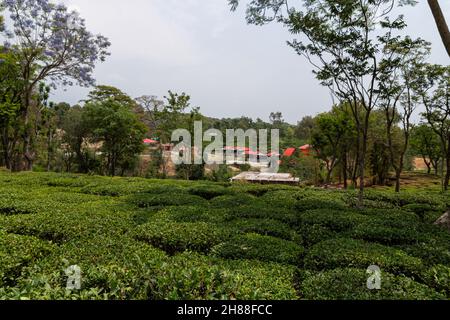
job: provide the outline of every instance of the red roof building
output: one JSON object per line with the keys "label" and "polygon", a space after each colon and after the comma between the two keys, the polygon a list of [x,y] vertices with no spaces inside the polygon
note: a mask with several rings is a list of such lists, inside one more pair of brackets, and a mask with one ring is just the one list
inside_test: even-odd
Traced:
{"label": "red roof building", "polygon": [[296,148],[288,148],[288,150],[287,148],[283,154],[284,157],[290,157],[294,155],[296,151]]}

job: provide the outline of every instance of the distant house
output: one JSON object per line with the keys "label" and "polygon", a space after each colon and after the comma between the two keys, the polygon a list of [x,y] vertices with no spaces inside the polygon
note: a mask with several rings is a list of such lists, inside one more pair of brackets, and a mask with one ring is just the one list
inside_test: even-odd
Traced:
{"label": "distant house", "polygon": [[269,184],[279,184],[298,185],[301,179],[293,177],[290,173],[271,173],[249,172],[243,172],[236,176],[231,179],[232,182],[238,182],[240,181],[252,183]]}
{"label": "distant house", "polygon": [[306,156],[310,156],[313,154],[314,150],[313,146],[308,144],[309,145],[305,145],[298,148],[289,148],[284,151],[283,156],[284,157],[291,157],[295,155],[297,151],[300,151],[300,155]]}

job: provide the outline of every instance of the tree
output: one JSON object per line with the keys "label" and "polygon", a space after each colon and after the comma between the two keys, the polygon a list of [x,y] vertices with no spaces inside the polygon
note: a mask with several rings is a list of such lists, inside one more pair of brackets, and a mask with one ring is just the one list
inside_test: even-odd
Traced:
{"label": "tree", "polygon": [[[400,193],[400,179],[404,168],[405,156],[408,150],[411,131],[413,127],[411,118],[419,102],[419,98],[415,93],[413,88],[418,80],[417,66],[423,63],[430,51],[430,44],[420,39],[413,40],[408,37],[403,38],[397,37],[388,39],[385,44],[384,50],[388,55],[380,64],[380,84],[379,89],[381,93],[380,98],[380,104],[386,118],[387,142],[389,150],[391,164],[395,170],[396,182],[395,191]],[[397,123],[401,123],[401,126],[403,138],[399,146],[394,146],[393,136],[394,134],[393,130]]]}
{"label": "tree", "polygon": [[281,112],[272,112],[269,117],[270,121],[273,125],[279,125],[283,123],[284,121],[283,116]]}
{"label": "tree", "polygon": [[72,164],[75,159],[78,172],[83,173],[88,173],[90,168],[89,161],[89,155],[87,151],[84,147],[85,142],[88,137],[89,131],[87,125],[83,120],[83,108],[77,105],[70,108],[65,114],[61,122],[61,129],[63,130],[62,145],[64,160],[66,164],[66,168],[68,172],[72,170]]}
{"label": "tree", "polygon": [[311,133],[314,127],[314,122],[313,117],[309,116],[305,116],[307,117],[303,117],[301,121],[297,123],[297,125],[295,129],[295,133],[296,137],[305,143],[310,143],[311,141]]}
{"label": "tree", "polygon": [[351,119],[344,117],[344,113],[332,112],[320,114],[315,119],[316,124],[312,136],[312,143],[317,152],[317,157],[323,161],[326,165],[327,175],[325,180],[325,184],[329,184],[331,181],[331,176],[334,169],[342,159],[341,158],[342,143],[346,134],[346,132],[350,127]]}
{"label": "tree", "polygon": [[10,170],[16,169],[14,165],[17,153],[17,149],[20,138],[19,132],[20,124],[18,120],[21,100],[21,94],[23,86],[23,82],[20,76],[20,65],[15,56],[10,53],[7,49],[0,47],[0,130],[1,146],[0,150],[2,154],[0,162]]}
{"label": "tree", "polygon": [[85,22],[75,11],[69,12],[67,8],[62,4],[55,5],[48,0],[13,0],[3,1],[3,5],[9,12],[13,27],[12,32],[8,32],[9,40],[5,45],[9,47],[20,62],[20,73],[24,83],[23,89],[21,93],[21,103],[20,114],[23,125],[23,144],[22,155],[26,163],[24,170],[31,170],[36,153],[32,148],[31,136],[33,129],[30,114],[33,101],[33,96],[39,83],[46,81],[50,82],[55,86],[59,83],[66,85],[78,84],[82,86],[92,85],[94,81],[92,74],[97,61],[104,61],[108,54],[107,49],[110,45],[109,41],[101,35],[93,35],[85,28]]}
{"label": "tree", "polygon": [[[359,186],[359,205],[363,206],[363,199],[365,183],[365,172],[370,113],[375,109],[379,96],[378,87],[379,65],[380,61],[385,58],[383,50],[384,43],[394,32],[402,29],[406,26],[401,15],[391,21],[390,14],[395,5],[411,4],[415,1],[378,0],[352,1],[329,0],[325,1],[304,0],[303,5],[291,6],[288,0],[251,0],[248,6],[247,13],[247,22],[260,25],[273,21],[277,21],[284,24],[292,34],[304,35],[305,41],[295,39],[287,43],[299,54],[303,56],[313,65],[317,79],[325,86],[329,87],[333,94],[341,102],[347,102],[352,111],[358,135],[356,146],[358,154]],[[229,0],[233,10],[237,7],[239,0]]]}
{"label": "tree", "polygon": [[[442,155],[442,173],[447,172],[442,178],[442,185],[444,190],[447,190],[450,182],[450,66],[442,66],[438,65],[422,64],[420,69],[417,83],[415,85],[415,89],[417,93],[421,98],[426,110],[423,115],[434,132],[439,136]],[[445,171],[444,168],[444,161],[445,163]]]}
{"label": "tree", "polygon": [[414,128],[411,134],[411,147],[414,154],[421,156],[428,170],[428,174],[430,174],[432,169],[434,170],[434,174],[437,175],[439,168],[439,162],[442,156],[441,146],[441,142],[439,136],[435,132],[428,124],[422,123]]}
{"label": "tree", "polygon": [[137,155],[141,153],[144,147],[142,142],[146,131],[145,125],[139,119],[128,104],[121,102],[110,97],[105,97],[105,100],[98,99],[94,99],[85,104],[83,110],[82,119],[85,123],[89,131],[91,141],[102,144],[102,152],[107,162],[106,167],[109,175],[113,176],[117,175],[117,171],[120,167],[122,176],[125,171],[131,169]]}
{"label": "tree", "polygon": [[438,0],[427,0],[435,20],[436,24],[444,45],[449,56],[450,56],[450,31],[445,19],[444,15],[439,4]]}

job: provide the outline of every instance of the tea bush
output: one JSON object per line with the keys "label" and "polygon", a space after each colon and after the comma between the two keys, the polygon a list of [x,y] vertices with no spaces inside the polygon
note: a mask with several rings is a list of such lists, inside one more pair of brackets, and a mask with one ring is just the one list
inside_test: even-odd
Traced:
{"label": "tea bush", "polygon": [[367,285],[368,275],[364,269],[337,269],[318,273],[309,277],[301,283],[301,297],[310,300],[416,300],[439,299],[445,299],[444,295],[438,293],[425,285],[418,283],[409,278],[402,276],[397,276],[384,272],[381,275],[382,283],[381,290],[368,290]]}
{"label": "tea bush", "polygon": [[327,209],[320,209],[318,210],[313,210],[302,213],[299,217],[300,223],[308,225],[320,225],[334,231],[340,232],[350,230],[358,224],[364,221],[365,217],[362,215],[352,211],[342,211]]}
{"label": "tea bush", "polygon": [[139,194],[136,194],[129,197],[128,201],[133,204],[140,208],[152,207],[157,206],[181,206],[192,205],[207,206],[208,202],[201,197],[193,195],[185,194],[150,194],[143,193]]}
{"label": "tea bush", "polygon": [[239,232],[244,233],[257,233],[261,235],[266,235],[288,240],[299,242],[299,237],[295,231],[289,227],[289,225],[279,221],[271,219],[237,219],[230,222],[225,225],[225,227],[230,228]]}
{"label": "tea bush", "polygon": [[213,248],[212,253],[215,256],[227,259],[255,259],[263,261],[270,261],[285,264],[289,264],[298,265],[304,251],[303,247],[293,242],[288,241],[268,236],[264,236],[257,234],[250,233],[245,235],[237,236],[224,243],[220,244]]}
{"label": "tea bush", "polygon": [[197,251],[207,253],[211,247],[221,242],[221,241],[224,236],[217,228],[210,224],[202,222],[190,223],[178,223],[165,220],[161,220],[157,221],[154,221],[138,226],[135,232],[135,239],[146,242],[158,248],[159,248],[172,255],[178,252],[182,252],[186,250]]}
{"label": "tea bush", "polygon": [[318,270],[342,268],[366,268],[372,265],[378,265],[383,271],[390,272],[397,275],[402,274],[412,276],[420,274],[423,268],[422,260],[411,256],[400,250],[378,244],[370,243],[364,241],[344,238],[338,238],[321,242],[312,247],[307,253],[304,260],[304,266],[308,269]]}
{"label": "tea bush", "polygon": [[22,269],[28,265],[32,264],[42,257],[50,253],[54,248],[48,243],[32,237],[8,234],[0,230],[0,286],[13,285],[21,275]]}
{"label": "tea bush", "polygon": [[[270,185],[240,184],[130,178],[117,178],[49,173],[27,173],[11,174],[0,170],[0,299],[82,299],[93,300],[116,299],[341,299],[439,299],[448,294],[450,259],[450,232],[432,225],[450,202],[448,196],[431,189],[422,191],[414,188],[395,195],[391,190],[368,189],[365,209],[353,208],[358,191],[350,191]],[[372,264],[380,266],[386,281],[379,292],[367,290],[365,269]],[[67,266],[78,265],[82,272],[82,290],[67,290]]]}

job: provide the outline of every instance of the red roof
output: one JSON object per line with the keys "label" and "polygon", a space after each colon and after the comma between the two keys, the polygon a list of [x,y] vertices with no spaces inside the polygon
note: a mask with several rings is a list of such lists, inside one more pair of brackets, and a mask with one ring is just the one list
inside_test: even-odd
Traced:
{"label": "red roof", "polygon": [[288,157],[289,157],[293,156],[296,151],[296,149],[294,148],[290,148],[286,149],[283,155],[283,156]]}
{"label": "red roof", "polygon": [[145,144],[154,144],[158,143],[158,141],[150,139],[144,139],[143,142]]}
{"label": "red roof", "polygon": [[308,144],[309,145],[305,145],[301,147],[300,146],[300,150],[308,150],[312,149],[312,146]]}

